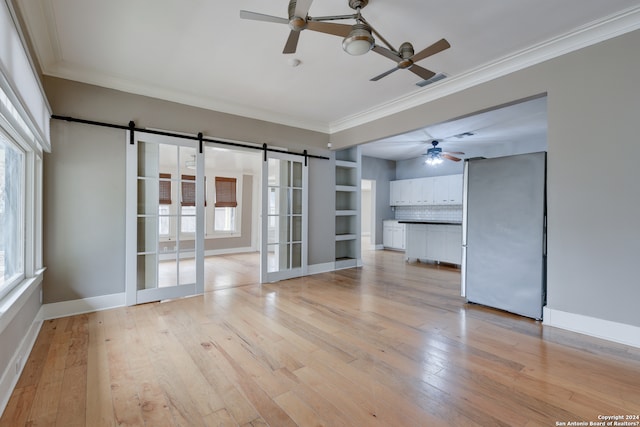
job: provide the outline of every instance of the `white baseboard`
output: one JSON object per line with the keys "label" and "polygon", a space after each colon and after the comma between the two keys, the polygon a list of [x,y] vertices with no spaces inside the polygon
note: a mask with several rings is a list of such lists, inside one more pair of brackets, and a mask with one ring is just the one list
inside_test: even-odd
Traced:
{"label": "white baseboard", "polygon": [[[125,306],[125,293],[120,293],[107,295],[82,299],[45,304],[42,305],[36,319],[44,320],[52,319],[87,313]],[[309,265],[306,273],[310,275],[334,271],[336,270],[336,264],[333,262],[319,264]],[[357,266],[362,266],[362,259],[357,260]]]}
{"label": "white baseboard", "polygon": [[19,346],[14,352],[13,357],[0,378],[0,415],[4,412],[24,367],[34,345],[42,324],[42,320],[35,319]]}
{"label": "white baseboard", "polygon": [[219,249],[206,250],[203,255],[206,256],[225,255],[229,254],[250,253],[255,252],[259,255],[259,251],[257,249],[250,247],[237,247],[239,248]]}
{"label": "white baseboard", "polygon": [[328,262],[330,263],[326,263],[310,265],[307,268],[307,274],[310,275],[317,274],[334,271],[335,269],[335,263],[333,262]]}
{"label": "white baseboard", "polygon": [[[258,252],[258,250],[254,248],[250,247],[236,247],[238,248],[218,249],[205,250],[204,255],[206,257],[211,256],[232,254],[247,253]],[[175,259],[175,253],[165,253],[167,254],[161,252],[159,255],[159,260],[164,261],[171,260]],[[194,252],[188,252],[180,254],[180,259],[194,258]]]}
{"label": "white baseboard", "polygon": [[37,317],[39,320],[45,320],[92,312],[104,310],[112,308],[121,307],[125,305],[125,292],[114,294],[55,303],[43,304]]}
{"label": "white baseboard", "polygon": [[551,326],[619,343],[635,347],[640,348],[640,327],[611,321],[605,320],[583,315],[566,312],[543,307],[543,324],[546,326]]}

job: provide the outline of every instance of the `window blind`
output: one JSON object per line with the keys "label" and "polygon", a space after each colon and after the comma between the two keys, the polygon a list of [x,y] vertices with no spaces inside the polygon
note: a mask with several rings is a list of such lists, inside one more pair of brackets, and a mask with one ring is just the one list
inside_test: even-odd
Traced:
{"label": "window blind", "polygon": [[182,206],[196,206],[196,196],[195,187],[196,185],[195,180],[195,176],[191,175],[181,175],[181,189],[182,192],[181,203]]}
{"label": "window blind", "polygon": [[160,173],[159,176],[160,179],[159,184],[159,204],[164,205],[169,205],[172,203],[171,196],[171,174],[165,173]]}
{"label": "window blind", "polygon": [[[196,206],[196,184],[195,179],[197,178],[193,175],[181,175],[181,190],[182,194],[181,201],[181,206]],[[206,206],[206,176],[205,179],[205,199],[204,206]]]}
{"label": "window blind", "polygon": [[236,192],[236,178],[219,177],[215,177],[215,207],[237,207]]}

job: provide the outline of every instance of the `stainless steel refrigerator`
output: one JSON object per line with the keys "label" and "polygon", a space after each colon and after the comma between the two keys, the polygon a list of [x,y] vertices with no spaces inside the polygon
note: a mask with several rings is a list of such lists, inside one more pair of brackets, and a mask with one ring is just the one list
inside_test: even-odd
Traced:
{"label": "stainless steel refrigerator", "polygon": [[471,302],[488,306],[536,319],[542,319],[542,311],[546,297],[546,206],[545,190],[546,170],[546,152],[487,159],[470,159],[465,162],[464,176],[462,294]]}

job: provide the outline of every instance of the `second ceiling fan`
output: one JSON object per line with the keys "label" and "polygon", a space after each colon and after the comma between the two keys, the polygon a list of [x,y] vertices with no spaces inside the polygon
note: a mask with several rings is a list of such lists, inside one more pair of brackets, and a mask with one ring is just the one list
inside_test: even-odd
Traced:
{"label": "second ceiling fan", "polygon": [[[276,23],[287,24],[291,30],[283,51],[286,54],[295,53],[301,31],[307,29],[332,35],[343,37],[343,50],[352,55],[361,55],[371,50],[398,63],[395,67],[371,79],[371,81],[377,81],[398,70],[403,69],[409,70],[424,80],[428,80],[437,73],[415,64],[417,62],[449,48],[449,42],[443,38],[415,54],[412,44],[408,42],[403,43],[399,49],[395,49],[361,14],[361,10],[368,4],[368,0],[348,0],[349,6],[355,10],[355,14],[314,17],[307,15],[313,0],[290,0],[288,8],[288,18],[284,18],[242,10],[240,12],[240,18]],[[352,25],[340,24],[327,21],[344,20],[351,19],[357,21]],[[376,44],[373,34],[377,37],[386,47]]]}

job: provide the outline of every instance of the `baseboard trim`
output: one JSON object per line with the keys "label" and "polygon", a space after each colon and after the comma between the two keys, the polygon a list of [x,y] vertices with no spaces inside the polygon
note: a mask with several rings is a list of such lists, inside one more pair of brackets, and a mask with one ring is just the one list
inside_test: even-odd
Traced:
{"label": "baseboard trim", "polygon": [[[256,248],[248,247],[236,247],[238,248],[216,249],[205,250],[204,255],[206,257],[211,256],[224,255],[259,252]],[[161,252],[159,256],[160,261],[175,260],[175,253],[166,254]],[[188,253],[180,253],[180,259],[194,258],[193,252]]]}
{"label": "baseboard trim", "polygon": [[[126,306],[125,297],[125,292],[107,295],[54,303],[43,304],[37,316],[38,320],[46,320],[93,312]],[[307,275],[319,274],[337,270],[334,262],[318,264],[309,265],[307,269]],[[362,266],[362,260],[357,260],[357,266]]]}
{"label": "baseboard trim", "polygon": [[556,310],[545,307],[543,309],[543,324],[546,326],[551,326],[607,340],[634,347],[640,348],[640,327],[606,320],[583,315]]}
{"label": "baseboard trim", "polygon": [[330,263],[326,263],[310,265],[307,268],[307,274],[310,275],[318,274],[323,273],[330,272],[335,270],[335,263],[333,262],[328,262]]}
{"label": "baseboard trim", "polygon": [[36,318],[27,332],[18,348],[15,349],[13,356],[5,371],[0,379],[0,415],[3,413],[16,386],[19,378],[23,370],[27,360],[32,350],[40,330],[43,322]]}
{"label": "baseboard trim", "polygon": [[55,303],[43,304],[37,318],[41,320],[45,320],[98,311],[125,306],[125,292],[101,296]]}

